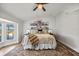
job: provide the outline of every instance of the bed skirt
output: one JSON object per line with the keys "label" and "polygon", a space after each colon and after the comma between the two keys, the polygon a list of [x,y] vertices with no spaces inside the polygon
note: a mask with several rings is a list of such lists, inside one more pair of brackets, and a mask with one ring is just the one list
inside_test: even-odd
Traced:
{"label": "bed skirt", "polygon": [[38,50],[49,49],[55,49],[57,47],[55,45],[51,44],[40,44],[36,47],[31,46],[33,45],[27,45],[23,47],[25,51],[25,49],[33,49]]}

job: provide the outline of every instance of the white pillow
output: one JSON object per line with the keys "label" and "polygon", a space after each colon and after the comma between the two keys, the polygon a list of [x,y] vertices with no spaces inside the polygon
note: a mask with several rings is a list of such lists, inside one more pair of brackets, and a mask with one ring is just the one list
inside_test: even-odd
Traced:
{"label": "white pillow", "polygon": [[48,30],[48,33],[53,33],[53,31],[52,30]]}
{"label": "white pillow", "polygon": [[26,33],[30,33],[30,30],[26,30]]}

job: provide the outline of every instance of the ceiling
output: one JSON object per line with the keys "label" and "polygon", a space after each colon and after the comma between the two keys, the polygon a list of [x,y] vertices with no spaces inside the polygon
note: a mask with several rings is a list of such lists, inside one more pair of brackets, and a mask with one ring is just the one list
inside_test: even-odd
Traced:
{"label": "ceiling", "polygon": [[45,12],[41,10],[39,10],[33,11],[33,9],[35,6],[35,4],[31,3],[3,3],[1,4],[0,5],[0,9],[9,13],[22,20],[25,20],[32,17],[53,17],[58,15],[62,12],[67,8],[68,5],[69,7],[69,4],[59,3],[53,3],[49,4],[51,3],[45,5],[46,11],[47,12]]}

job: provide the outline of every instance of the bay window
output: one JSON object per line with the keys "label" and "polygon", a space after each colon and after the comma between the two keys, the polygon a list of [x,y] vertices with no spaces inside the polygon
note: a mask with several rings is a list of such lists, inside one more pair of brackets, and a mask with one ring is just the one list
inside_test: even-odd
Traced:
{"label": "bay window", "polygon": [[0,45],[3,43],[7,43],[4,45],[8,45],[10,43],[16,42],[18,39],[18,24],[15,22],[9,21],[4,19],[0,19]]}

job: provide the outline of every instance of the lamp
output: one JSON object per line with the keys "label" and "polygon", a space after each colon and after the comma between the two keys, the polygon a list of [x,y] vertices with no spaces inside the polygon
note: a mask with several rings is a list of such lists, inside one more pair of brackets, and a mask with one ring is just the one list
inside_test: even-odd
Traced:
{"label": "lamp", "polygon": [[43,11],[47,11],[46,10],[44,7],[45,4],[48,4],[46,3],[36,3],[36,7],[32,10],[35,11],[37,9],[41,10],[42,9]]}

